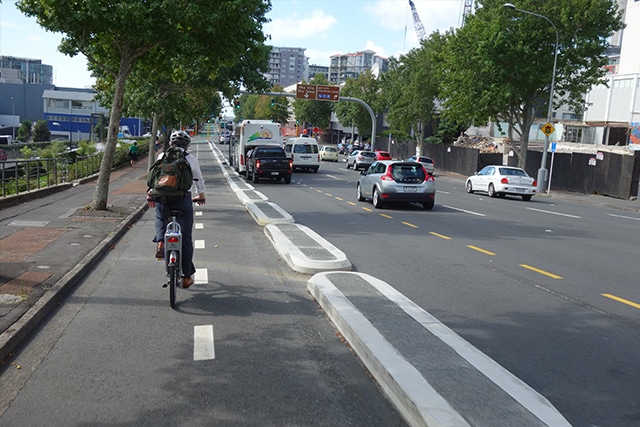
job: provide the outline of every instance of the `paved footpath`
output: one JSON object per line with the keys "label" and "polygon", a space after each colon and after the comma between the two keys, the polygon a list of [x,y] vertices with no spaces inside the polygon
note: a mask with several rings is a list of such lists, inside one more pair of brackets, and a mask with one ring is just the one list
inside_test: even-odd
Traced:
{"label": "paved footpath", "polygon": [[3,207],[0,211],[0,297],[0,362],[5,362],[16,344],[33,329],[50,308],[58,304],[84,273],[90,270],[146,209],[145,197],[147,156],[139,160],[135,167],[125,166],[111,173],[107,211],[91,211],[85,208],[92,203],[97,178],[70,187],[61,185],[57,192],[50,189],[34,191],[29,195],[3,200]]}

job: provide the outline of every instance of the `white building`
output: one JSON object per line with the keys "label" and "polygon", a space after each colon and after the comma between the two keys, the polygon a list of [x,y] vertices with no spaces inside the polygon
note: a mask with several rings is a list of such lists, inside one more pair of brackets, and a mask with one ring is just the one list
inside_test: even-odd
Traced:
{"label": "white building", "polygon": [[595,86],[586,96],[587,109],[584,116],[585,123],[596,130],[596,144],[615,145],[640,144],[640,0],[619,0],[619,5],[624,11],[624,20],[626,27],[613,38],[613,42],[619,41],[620,52],[618,57],[614,56],[609,67],[608,84]]}

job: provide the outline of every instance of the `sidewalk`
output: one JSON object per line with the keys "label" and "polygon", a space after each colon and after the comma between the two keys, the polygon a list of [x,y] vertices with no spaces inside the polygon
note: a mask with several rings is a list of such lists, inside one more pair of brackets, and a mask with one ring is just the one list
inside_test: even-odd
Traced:
{"label": "sidewalk", "polygon": [[4,362],[16,345],[36,327],[38,323],[78,282],[126,232],[128,228],[146,209],[144,194],[146,187],[145,177],[147,162],[146,155],[133,168],[125,166],[111,173],[107,211],[91,211],[85,208],[92,202],[97,179],[61,186],[56,189],[41,190],[43,198],[33,193],[23,197],[23,201],[0,210],[0,326],[0,361]]}

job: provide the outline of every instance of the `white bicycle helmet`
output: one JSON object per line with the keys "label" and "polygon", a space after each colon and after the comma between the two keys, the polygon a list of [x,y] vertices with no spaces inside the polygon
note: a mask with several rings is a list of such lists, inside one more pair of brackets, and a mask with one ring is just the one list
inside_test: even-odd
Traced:
{"label": "white bicycle helmet", "polygon": [[178,146],[186,149],[191,142],[191,139],[188,133],[184,131],[180,130],[181,131],[175,131],[171,134],[170,139],[170,143],[174,146]]}

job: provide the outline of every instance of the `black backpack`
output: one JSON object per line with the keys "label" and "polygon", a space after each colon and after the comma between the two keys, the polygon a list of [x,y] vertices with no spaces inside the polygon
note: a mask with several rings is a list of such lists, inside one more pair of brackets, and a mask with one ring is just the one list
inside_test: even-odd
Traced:
{"label": "black backpack", "polygon": [[176,147],[169,147],[160,159],[155,162],[149,171],[147,181],[147,185],[151,190],[151,196],[155,198],[168,197],[181,197],[190,190],[193,182],[193,175],[190,165],[186,159],[188,153],[183,149]]}

